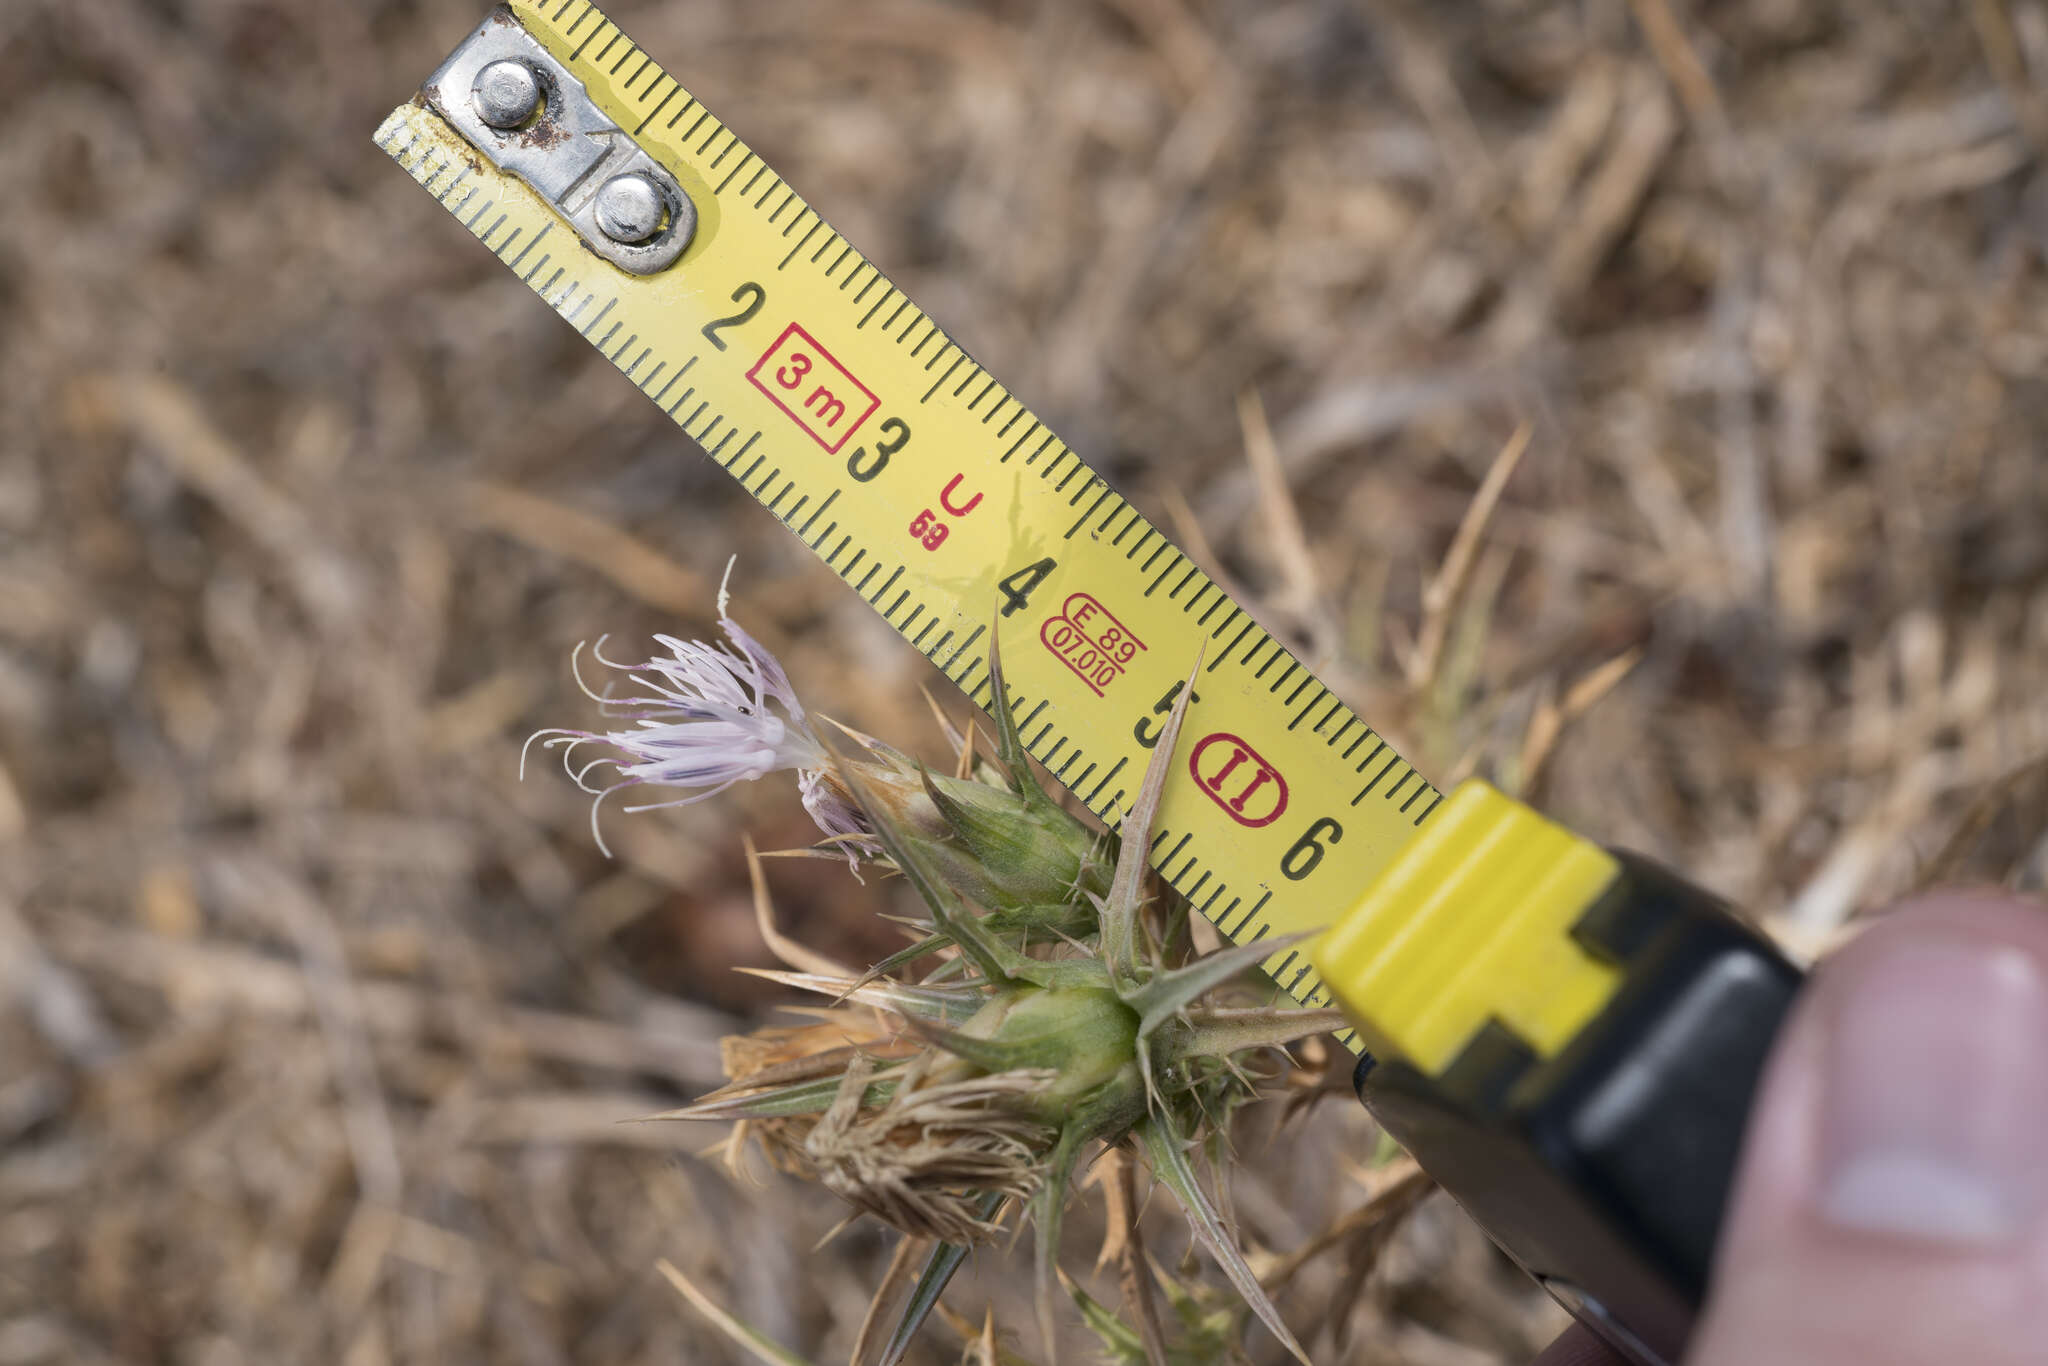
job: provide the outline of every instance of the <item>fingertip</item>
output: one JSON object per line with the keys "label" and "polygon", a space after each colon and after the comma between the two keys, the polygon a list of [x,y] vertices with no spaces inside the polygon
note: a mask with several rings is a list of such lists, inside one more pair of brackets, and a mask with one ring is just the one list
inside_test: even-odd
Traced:
{"label": "fingertip", "polygon": [[1574,1324],[1556,1339],[1534,1362],[1532,1366],[1628,1366],[1627,1362],[1582,1325]]}
{"label": "fingertip", "polygon": [[1778,1363],[2017,1361],[2048,1334],[2048,1187],[2037,1159],[2038,1135],[2048,1128],[2048,907],[2002,893],[1943,892],[1900,904],[1816,972],[1785,1027],[1759,1092],[1692,1366],[1774,1366]]}

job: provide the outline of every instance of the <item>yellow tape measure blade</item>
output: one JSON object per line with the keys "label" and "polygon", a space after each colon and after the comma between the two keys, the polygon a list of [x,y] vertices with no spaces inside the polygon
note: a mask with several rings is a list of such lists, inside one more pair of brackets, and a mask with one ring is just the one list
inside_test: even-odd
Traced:
{"label": "yellow tape measure blade", "polygon": [[[716,118],[586,0],[521,0],[496,12],[377,135],[395,159],[953,682],[987,707],[989,630],[999,629],[1010,698],[1030,753],[1109,825],[1121,821],[1197,654],[1204,660],[1151,852],[1163,876],[1237,943],[1325,927],[1411,839],[1441,795]],[[1301,945],[1266,965],[1297,1002],[1329,1004]]]}

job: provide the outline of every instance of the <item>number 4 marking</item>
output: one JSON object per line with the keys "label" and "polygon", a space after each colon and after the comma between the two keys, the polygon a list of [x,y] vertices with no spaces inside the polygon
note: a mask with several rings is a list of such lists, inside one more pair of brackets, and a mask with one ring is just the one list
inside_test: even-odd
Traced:
{"label": "number 4 marking", "polygon": [[1044,558],[1013,573],[998,582],[1006,603],[1001,610],[1004,617],[1011,616],[1027,607],[1031,596],[1043,582],[1058,566],[1053,558]]}

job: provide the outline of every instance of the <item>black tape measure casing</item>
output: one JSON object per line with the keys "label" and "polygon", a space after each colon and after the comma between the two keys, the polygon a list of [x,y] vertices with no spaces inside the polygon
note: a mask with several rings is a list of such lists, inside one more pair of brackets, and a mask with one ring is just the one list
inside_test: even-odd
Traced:
{"label": "black tape measure casing", "polygon": [[1644,858],[1617,853],[1622,873],[1571,931],[1587,952],[1616,964],[1623,975],[1607,1005],[1555,1057],[1540,1059],[1510,1031],[1492,1022],[1479,1030],[1442,1076],[1430,1076],[1410,1063],[1363,1058],[1355,1075],[1359,1095],[1376,1118],[1452,1194],[1503,1249],[1613,1347],[1645,1366],[1667,1366],[1679,1359],[1706,1287],[1751,1105],[1771,1046],[1804,976],[1790,960],[1714,898]]}

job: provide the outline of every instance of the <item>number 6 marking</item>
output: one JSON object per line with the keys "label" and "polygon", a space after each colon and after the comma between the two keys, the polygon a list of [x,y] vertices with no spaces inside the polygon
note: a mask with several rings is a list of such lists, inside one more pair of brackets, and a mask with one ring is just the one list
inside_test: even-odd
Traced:
{"label": "number 6 marking", "polygon": [[1289,849],[1281,860],[1281,871],[1289,880],[1300,881],[1309,876],[1321,862],[1328,848],[1319,839],[1326,835],[1329,846],[1341,842],[1343,830],[1339,822],[1326,816],[1313,822],[1305,833]]}

